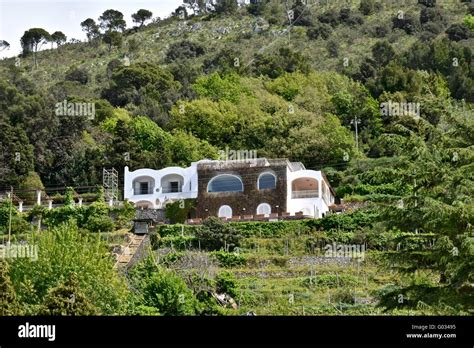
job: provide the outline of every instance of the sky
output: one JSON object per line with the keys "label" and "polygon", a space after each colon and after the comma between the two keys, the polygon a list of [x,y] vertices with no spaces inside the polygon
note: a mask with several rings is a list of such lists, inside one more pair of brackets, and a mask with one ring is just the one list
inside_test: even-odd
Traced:
{"label": "sky", "polygon": [[9,50],[0,51],[0,58],[16,56],[21,52],[20,39],[26,30],[33,28],[42,28],[51,33],[55,31],[62,31],[69,39],[74,38],[82,41],[86,39],[86,35],[79,24],[87,18],[93,18],[97,22],[100,15],[107,9],[113,9],[122,12],[129,28],[133,26],[131,14],[142,8],[153,11],[153,18],[159,17],[163,18],[169,16],[175,9],[181,5],[182,0],[37,0],[0,0],[0,40],[6,40],[11,46]]}

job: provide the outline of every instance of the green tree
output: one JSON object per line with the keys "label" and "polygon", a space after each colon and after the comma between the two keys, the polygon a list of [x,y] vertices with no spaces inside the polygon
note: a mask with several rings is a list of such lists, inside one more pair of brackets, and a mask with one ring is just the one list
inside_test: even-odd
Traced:
{"label": "green tree", "polygon": [[393,48],[389,42],[385,40],[383,41],[378,41],[372,48],[372,56],[376,63],[379,67],[387,65],[395,56],[395,52]]}
{"label": "green tree", "polygon": [[37,190],[44,190],[44,186],[39,175],[35,172],[29,172],[25,179],[20,183],[19,187],[20,193],[16,194],[21,198],[27,203],[34,203],[36,195],[35,192]]}
{"label": "green tree", "polygon": [[57,31],[52,34],[51,35],[51,41],[55,43],[56,43],[57,47],[58,47],[66,42],[67,38],[65,34],[60,31]]}
{"label": "green tree", "polygon": [[254,72],[256,76],[265,75],[271,78],[276,78],[282,75],[286,72],[292,73],[298,71],[305,73],[309,73],[310,67],[307,58],[298,52],[283,47],[278,50],[276,54],[267,55],[265,54],[256,54],[254,62]]}
{"label": "green tree", "polygon": [[37,52],[41,47],[45,43],[51,40],[51,35],[45,30],[41,28],[32,28],[24,32],[24,34],[21,38],[21,45],[23,49],[23,54],[27,54],[33,50],[34,62],[36,68],[37,66]]}
{"label": "green tree", "polygon": [[146,21],[151,19],[153,14],[152,13],[151,11],[144,9],[140,9],[135,13],[131,15],[132,18],[135,23],[139,24],[140,29],[144,24]]}
{"label": "green tree", "polygon": [[66,281],[61,281],[57,287],[49,289],[47,295],[45,296],[41,311],[43,315],[66,316],[78,316],[99,315],[100,311],[95,307],[82,290],[79,283],[77,275],[75,273],[71,273]]}
{"label": "green tree", "polygon": [[111,51],[113,46],[114,47],[121,48],[123,41],[122,35],[119,32],[115,31],[109,31],[104,34],[103,39],[105,43],[109,45],[109,52]]}
{"label": "green tree", "polygon": [[89,42],[90,42],[95,38],[97,38],[100,34],[99,27],[96,23],[92,18],[89,18],[80,23],[82,30],[87,33],[86,34]]}
{"label": "green tree", "polygon": [[20,125],[14,127],[0,120],[0,138],[7,141],[0,141],[0,182],[3,187],[12,185],[15,186],[19,184],[28,174],[28,173],[33,171],[33,148],[29,143],[28,137]]}
{"label": "green tree", "polygon": [[99,26],[107,32],[115,32],[124,31],[126,27],[126,23],[123,18],[123,14],[119,11],[110,9],[103,12],[103,13],[99,18]]}

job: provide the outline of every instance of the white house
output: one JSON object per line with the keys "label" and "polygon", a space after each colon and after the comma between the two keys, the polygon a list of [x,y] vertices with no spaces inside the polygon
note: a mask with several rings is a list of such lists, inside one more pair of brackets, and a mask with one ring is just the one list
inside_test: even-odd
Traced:
{"label": "white house", "polygon": [[335,195],[324,173],[320,171],[307,170],[301,162],[290,162],[285,159],[270,159],[261,158],[242,160],[203,160],[193,163],[188,168],[170,167],[159,170],[147,169],[130,170],[125,166],[125,177],[124,198],[142,208],[161,209],[169,202],[184,199],[197,198],[196,216],[200,218],[215,216],[234,219],[240,216],[288,216],[301,215],[315,218],[319,218],[328,213],[335,200]]}

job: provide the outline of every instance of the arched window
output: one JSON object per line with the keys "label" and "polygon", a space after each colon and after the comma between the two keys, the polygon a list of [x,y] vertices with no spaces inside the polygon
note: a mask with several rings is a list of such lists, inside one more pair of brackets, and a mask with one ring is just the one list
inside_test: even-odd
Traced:
{"label": "arched window", "polygon": [[270,173],[264,173],[259,176],[258,183],[258,188],[259,190],[270,189],[275,189],[276,185],[276,178],[274,174]]}
{"label": "arched window", "polygon": [[271,213],[271,207],[270,205],[266,203],[261,203],[257,208],[257,214],[260,215],[262,214],[266,216],[267,218]]}
{"label": "arched window", "polygon": [[227,174],[223,174],[215,177],[209,182],[208,187],[208,192],[243,192],[243,184],[240,177],[232,175]]}
{"label": "arched window", "polygon": [[232,211],[231,207],[227,205],[224,205],[219,208],[218,217],[232,218]]}

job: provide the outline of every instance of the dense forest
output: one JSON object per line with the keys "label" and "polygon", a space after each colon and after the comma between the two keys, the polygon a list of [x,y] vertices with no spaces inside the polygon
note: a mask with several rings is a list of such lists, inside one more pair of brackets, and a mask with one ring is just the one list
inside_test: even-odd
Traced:
{"label": "dense forest", "polygon": [[[107,9],[99,19],[85,18],[81,24],[88,42],[69,39],[60,31],[51,34],[40,28],[28,28],[20,39],[23,49],[21,56],[0,60],[0,191],[102,185],[102,168],[116,168],[122,176],[123,168],[183,166],[205,158],[218,158],[219,149],[256,150],[259,157],[286,158],[325,172],[338,197],[360,209],[314,221],[279,223],[268,228],[261,223],[226,225],[212,219],[200,227],[165,226],[151,238],[151,255],[122,278],[104,255],[120,237],[133,215],[133,207],[109,208],[103,201],[103,192],[98,192],[99,201],[87,207],[74,207],[66,192],[65,207],[49,212],[39,206],[27,214],[13,212],[13,234],[39,244],[39,259],[0,263],[0,307],[4,314],[233,314],[232,308],[222,309],[209,293],[225,293],[239,300],[239,313],[251,310],[267,314],[302,314],[295,302],[307,303],[305,313],[320,314],[473,314],[474,297],[474,4],[467,1],[391,1],[363,0],[351,3],[322,1],[307,6],[303,1],[264,1],[241,7],[233,0],[221,0],[212,10],[198,1],[193,9],[185,3],[167,19],[154,19],[151,10],[141,9],[132,16],[136,26],[127,29],[121,12]],[[362,276],[357,266],[323,265],[315,279],[309,265],[273,282],[255,271],[262,263],[271,268],[265,272],[286,273],[295,259],[313,253],[327,242],[367,244],[368,252]],[[11,220],[9,201],[0,202],[0,230],[5,233]],[[92,114],[86,115],[61,107],[70,103],[94,106]],[[31,224],[39,219],[48,229],[37,234]],[[371,299],[368,304],[356,302],[357,290]],[[327,293],[332,294],[339,306],[327,305]],[[214,268],[203,269],[202,258],[213,261]],[[239,248],[240,252],[223,249],[223,245]],[[10,44],[0,39],[0,49]],[[174,250],[163,256],[164,247]],[[67,302],[72,293],[76,302]]]}

